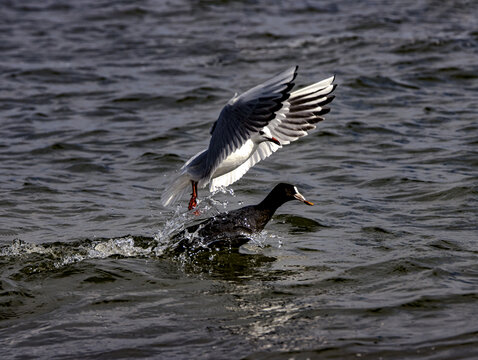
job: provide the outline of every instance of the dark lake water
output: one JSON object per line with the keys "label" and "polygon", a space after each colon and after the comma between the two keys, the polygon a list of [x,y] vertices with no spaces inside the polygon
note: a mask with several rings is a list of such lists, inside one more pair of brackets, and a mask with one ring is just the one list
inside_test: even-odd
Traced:
{"label": "dark lake water", "polygon": [[[2,359],[438,359],[477,359],[478,351],[478,1],[272,1],[61,1],[5,0],[0,2],[0,353]],[[315,131],[255,166],[227,192],[211,196],[201,191],[203,216],[259,202],[277,182],[292,182],[316,206],[308,207],[298,202],[285,204],[261,234],[235,254],[228,252],[195,257],[162,255],[170,234],[196,219],[186,212],[186,196],[179,207],[163,208],[159,202],[162,191],[185,160],[208,145],[210,126],[234,92],[241,92],[293,65],[299,65],[298,87],[336,74],[336,97],[327,116]]]}

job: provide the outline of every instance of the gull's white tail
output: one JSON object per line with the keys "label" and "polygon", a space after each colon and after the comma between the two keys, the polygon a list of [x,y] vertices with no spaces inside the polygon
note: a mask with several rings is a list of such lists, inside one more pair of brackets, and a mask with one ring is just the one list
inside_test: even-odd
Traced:
{"label": "gull's white tail", "polygon": [[180,199],[191,182],[189,175],[185,173],[183,173],[176,178],[173,182],[168,185],[166,189],[165,189],[161,198],[161,203],[163,206],[167,206],[175,202]]}

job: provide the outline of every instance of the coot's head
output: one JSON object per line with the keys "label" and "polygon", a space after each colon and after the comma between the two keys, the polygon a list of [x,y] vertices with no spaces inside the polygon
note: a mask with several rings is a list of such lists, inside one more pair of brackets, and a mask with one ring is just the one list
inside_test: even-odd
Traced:
{"label": "coot's head", "polygon": [[276,185],[272,192],[272,194],[273,192],[275,197],[280,197],[284,200],[287,201],[296,199],[310,206],[315,205],[311,202],[307,201],[303,195],[299,192],[296,186],[289,184],[285,183],[281,183],[277,185]]}

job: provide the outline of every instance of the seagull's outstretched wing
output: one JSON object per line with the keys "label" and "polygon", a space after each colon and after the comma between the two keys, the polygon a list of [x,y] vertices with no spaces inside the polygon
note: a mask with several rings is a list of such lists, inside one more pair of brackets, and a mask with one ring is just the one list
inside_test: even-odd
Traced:
{"label": "seagull's outstretched wing", "polygon": [[[335,78],[334,76],[293,92],[287,102],[284,102],[284,106],[277,114],[274,120],[269,123],[268,127],[272,135],[278,139],[282,146],[296,140],[301,137],[308,135],[308,131],[312,130],[316,128],[315,124],[323,120],[322,115],[326,114],[331,110],[326,105],[336,97],[331,94],[337,86],[333,82]],[[275,149],[271,147],[272,153],[280,147],[276,145]]]}
{"label": "seagull's outstretched wing", "polygon": [[294,85],[293,81],[296,76],[297,65],[275,76],[269,80],[253,88],[242,94],[231,99],[221,112],[218,119],[214,124],[211,130],[211,138],[208,149],[204,172],[205,177],[209,178],[222,161],[228,156],[243,145],[253,134],[258,132],[267,125],[276,117],[276,113],[283,108],[283,103],[289,98],[291,89]]}
{"label": "seagull's outstretched wing", "polygon": [[325,119],[321,116],[331,111],[325,105],[331,102],[335,97],[330,93],[337,87],[333,83],[335,77],[331,77],[291,93],[289,99],[283,102],[283,106],[276,114],[275,118],[268,123],[267,127],[273,136],[278,139],[282,146],[280,146],[268,141],[261,143],[249,159],[236,169],[212,180],[210,186],[211,192],[222,186],[227,186],[238,180],[253,166],[258,162],[268,157],[284,145],[296,140],[301,137],[308,135],[308,131],[316,128],[315,124]]}

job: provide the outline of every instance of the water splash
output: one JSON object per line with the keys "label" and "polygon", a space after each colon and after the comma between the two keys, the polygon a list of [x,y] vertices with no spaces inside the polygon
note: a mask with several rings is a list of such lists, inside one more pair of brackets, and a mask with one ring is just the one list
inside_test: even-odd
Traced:
{"label": "water splash", "polygon": [[[0,248],[0,257],[4,258],[13,257],[21,257],[31,270],[31,272],[35,272],[35,263],[41,261],[41,269],[51,270],[61,268],[68,265],[91,259],[104,259],[112,256],[133,257],[144,257],[157,256],[153,250],[157,244],[154,238],[129,236],[119,238],[103,239],[92,240],[86,239],[82,241],[71,243],[56,243],[34,244],[17,239],[13,241],[11,245],[7,245]],[[40,260],[34,255],[42,255]]]}
{"label": "water splash", "polygon": [[[157,243],[156,247],[154,250],[157,257],[162,255],[170,248],[177,244],[171,243],[171,238],[176,234],[184,230],[186,227],[203,220],[208,217],[215,216],[222,212],[218,209],[222,208],[222,211],[227,210],[229,203],[227,200],[221,201],[214,199],[214,195],[218,193],[227,193],[235,197],[233,189],[221,187],[202,199],[198,199],[198,204],[195,211],[184,211],[184,208],[182,204],[178,204],[163,226],[158,230],[154,237]],[[195,233],[189,234],[186,236],[193,238]],[[197,213],[199,213],[199,219],[197,215]]]}
{"label": "water splash", "polygon": [[155,244],[153,243],[146,248],[136,246],[135,241],[132,237],[124,237],[126,238],[111,239],[107,241],[98,243],[91,249],[89,249],[88,256],[91,258],[104,258],[109,257],[113,255],[119,255],[127,257],[150,256],[153,248]]}
{"label": "water splash", "polygon": [[30,254],[34,253],[39,254],[46,254],[51,253],[50,249],[47,249],[41,245],[31,244],[33,243],[28,243],[18,239],[14,239],[11,245],[4,246],[0,248],[0,257],[18,256],[26,254]]}
{"label": "water splash", "polygon": [[263,248],[269,245],[274,244],[279,248],[281,248],[283,243],[283,238],[279,235],[272,233],[270,233],[266,230],[261,231],[263,232],[253,234],[250,236],[251,240],[248,244],[251,246],[260,247],[258,248]]}

